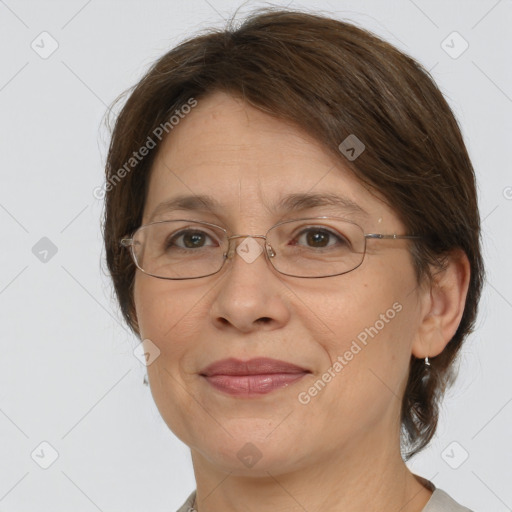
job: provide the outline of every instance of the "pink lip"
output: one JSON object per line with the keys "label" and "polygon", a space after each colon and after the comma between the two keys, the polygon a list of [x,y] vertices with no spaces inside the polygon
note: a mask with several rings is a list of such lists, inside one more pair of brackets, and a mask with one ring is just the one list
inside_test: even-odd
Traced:
{"label": "pink lip", "polygon": [[215,362],[203,369],[200,373],[213,387],[230,395],[248,396],[265,394],[284,387],[300,379],[311,372],[298,366],[284,361],[267,358],[256,358],[244,362],[236,359],[232,358]]}

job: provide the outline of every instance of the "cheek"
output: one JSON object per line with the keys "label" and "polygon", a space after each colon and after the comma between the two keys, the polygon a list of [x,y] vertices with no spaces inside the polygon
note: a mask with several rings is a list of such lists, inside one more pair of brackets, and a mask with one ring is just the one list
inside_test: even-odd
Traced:
{"label": "cheek", "polygon": [[195,418],[194,403],[189,393],[185,390],[191,377],[190,349],[199,338],[201,330],[199,310],[201,295],[184,292],[179,285],[143,275],[136,278],[134,285],[134,301],[142,339],[148,339],[158,347],[160,354],[147,368],[152,396],[163,418],[172,431],[179,434],[180,439],[191,427],[184,418],[188,415]]}
{"label": "cheek", "polygon": [[377,298],[373,293],[370,297],[361,295],[357,301],[348,302],[344,311],[338,312],[337,316],[331,311],[333,320],[330,327],[335,332],[321,341],[330,361],[325,368],[321,368],[314,381],[309,382],[309,387],[299,390],[305,393],[301,396],[302,402],[310,400],[309,406],[312,415],[326,422],[326,431],[335,425],[342,439],[352,435],[353,424],[366,428],[377,424],[399,405],[409,366],[410,350],[408,338],[410,331],[410,323],[407,319],[405,306],[399,300],[393,301],[393,297],[386,296]]}
{"label": "cheek", "polygon": [[328,356],[325,368],[320,368],[320,373],[328,370],[337,362],[335,374],[345,376],[337,379],[332,388],[342,387],[354,394],[358,388],[362,394],[377,392],[378,390],[371,391],[370,379],[379,387],[379,378],[388,383],[393,390],[397,388],[408,368],[414,331],[415,305],[411,300],[410,289],[394,280],[384,282],[381,273],[374,282],[378,282],[379,286],[371,285],[371,277],[353,284],[349,278],[324,288],[311,303],[316,305],[311,311],[304,309],[304,313],[311,319],[310,326],[319,325],[318,329],[310,329],[312,336]]}
{"label": "cheek", "polygon": [[199,315],[200,297],[195,298],[195,294],[185,293],[181,286],[147,276],[136,276],[134,287],[134,301],[142,339],[149,339],[156,344],[162,353],[177,356],[184,346],[189,345],[188,341],[196,337],[201,328]]}
{"label": "cheek", "polygon": [[398,315],[396,309],[400,309],[399,305],[392,306],[398,302],[400,297],[394,287],[382,282],[380,277],[380,287],[372,286],[367,282],[353,281],[348,276],[341,276],[339,280],[333,279],[328,285],[316,291],[310,290],[304,303],[308,307],[303,309],[303,319],[308,318],[309,327],[315,339],[323,345],[332,357],[343,354],[350,346],[352,340],[359,340],[363,347],[365,341],[369,340],[379,333],[390,330],[389,325]]}

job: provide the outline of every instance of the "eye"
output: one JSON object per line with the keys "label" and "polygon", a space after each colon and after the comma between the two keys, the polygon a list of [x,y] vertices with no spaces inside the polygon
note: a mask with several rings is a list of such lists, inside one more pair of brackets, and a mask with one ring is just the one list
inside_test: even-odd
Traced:
{"label": "eye", "polygon": [[203,231],[195,229],[190,229],[188,230],[183,230],[168,236],[166,240],[165,247],[166,250],[176,247],[184,249],[194,249],[217,245],[219,244],[206,244],[206,240],[214,240],[210,235]]}
{"label": "eye", "polygon": [[304,245],[296,242],[301,240],[307,247],[316,248],[320,248],[331,247],[335,245],[340,245],[348,247],[351,245],[348,239],[343,236],[342,234],[325,228],[313,227],[309,227],[301,231],[295,239],[291,241],[291,245]]}

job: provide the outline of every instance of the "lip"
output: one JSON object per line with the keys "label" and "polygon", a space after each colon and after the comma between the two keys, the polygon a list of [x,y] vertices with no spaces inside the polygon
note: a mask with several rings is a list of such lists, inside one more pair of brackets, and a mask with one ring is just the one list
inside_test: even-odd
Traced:
{"label": "lip", "polygon": [[211,385],[216,389],[230,395],[242,396],[246,397],[265,394],[287,386],[301,379],[311,372],[304,368],[285,361],[267,358],[256,358],[244,361],[233,358],[229,358],[212,363],[200,371],[200,375]]}
{"label": "lip", "polygon": [[208,377],[218,375],[242,376],[268,374],[293,374],[309,372],[309,370],[288,362],[269,358],[261,357],[244,361],[234,358],[230,358],[217,361],[209,365],[199,372],[200,374]]}

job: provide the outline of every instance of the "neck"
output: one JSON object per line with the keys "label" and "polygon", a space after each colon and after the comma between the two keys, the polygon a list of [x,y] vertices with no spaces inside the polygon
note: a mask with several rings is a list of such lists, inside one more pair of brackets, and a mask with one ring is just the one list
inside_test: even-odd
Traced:
{"label": "neck", "polygon": [[[376,452],[377,446],[362,439],[349,443],[342,449],[327,451],[297,468],[284,472],[274,467],[268,466],[250,474],[239,474],[234,471],[222,471],[196,451],[192,449],[192,458],[197,485],[196,500],[193,508],[199,512],[235,512],[243,509],[264,512],[302,512],[306,510],[329,510],[335,512],[366,512],[373,509],[382,512],[421,512],[433,493],[422,484],[426,481],[416,476],[407,468],[400,455],[399,445],[390,443]],[[362,453],[360,446],[366,447]]]}

